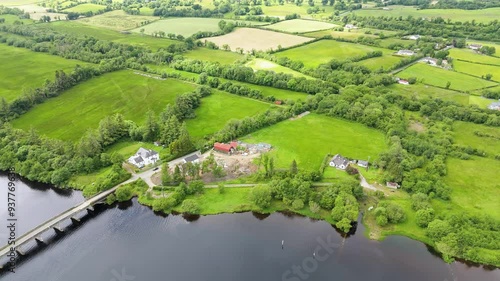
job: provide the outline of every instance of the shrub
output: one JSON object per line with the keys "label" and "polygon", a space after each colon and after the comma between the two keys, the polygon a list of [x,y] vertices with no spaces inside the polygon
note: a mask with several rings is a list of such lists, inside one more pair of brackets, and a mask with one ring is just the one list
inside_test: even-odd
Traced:
{"label": "shrub", "polygon": [[272,198],[270,188],[266,186],[259,185],[259,186],[253,188],[251,192],[250,193],[250,199],[258,206],[262,208],[266,208],[270,206]]}
{"label": "shrub", "polygon": [[304,203],[301,199],[298,199],[294,200],[292,204],[292,208],[296,210],[300,210],[300,209],[304,208]]}
{"label": "shrub", "polygon": [[193,214],[199,213],[200,210],[199,207],[195,201],[196,200],[190,199],[185,199],[182,204],[182,208],[186,213]]}
{"label": "shrub", "polygon": [[416,212],[416,221],[417,225],[423,228],[427,227],[429,223],[433,220],[434,216],[434,211],[432,208],[429,208],[425,209],[421,209]]}
{"label": "shrub", "polygon": [[319,214],[320,208],[319,204],[313,201],[310,201],[309,204],[310,211],[317,214],[318,212]]}

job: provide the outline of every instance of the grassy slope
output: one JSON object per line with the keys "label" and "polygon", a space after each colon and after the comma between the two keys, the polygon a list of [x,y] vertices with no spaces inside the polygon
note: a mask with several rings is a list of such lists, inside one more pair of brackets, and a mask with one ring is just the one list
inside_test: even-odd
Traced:
{"label": "grassy slope", "polygon": [[466,62],[457,60],[453,62],[453,66],[456,71],[468,74],[473,76],[482,77],[490,73],[492,76],[491,80],[496,82],[500,81],[500,65],[497,66],[480,64]]}
{"label": "grassy slope", "polygon": [[499,65],[500,67],[500,58],[492,56],[488,56],[479,54],[469,49],[460,49],[454,48],[448,51],[450,52],[449,56],[455,59],[458,59],[467,61],[481,63],[486,64]]}
{"label": "grassy slope", "polygon": [[279,57],[287,57],[292,60],[301,61],[308,67],[315,67],[322,63],[325,63],[333,59],[343,60],[353,56],[363,55],[369,52],[380,50],[387,54],[391,53],[390,50],[358,44],[334,41],[335,40],[322,40],[310,44],[276,53],[274,54]]}
{"label": "grassy slope", "polygon": [[294,70],[280,65],[270,61],[263,59],[262,59],[257,58],[252,60],[245,64],[246,66],[250,67],[255,70],[268,70],[273,71],[277,73],[281,73],[290,74],[296,77],[303,77],[309,79],[314,79],[314,78]]}
{"label": "grassy slope", "polygon": [[159,112],[164,109],[166,104],[173,101],[177,94],[191,91],[195,86],[173,79],[163,81],[137,75],[130,71],[120,71],[98,77],[78,85],[59,96],[37,106],[19,118],[13,121],[13,126],[24,129],[29,129],[31,125],[40,132],[50,137],[67,140],[78,140],[88,128],[96,128],[103,117],[116,113],[122,113],[126,118],[140,123],[145,119],[145,113],[150,109]]}
{"label": "grassy slope", "polygon": [[[480,149],[486,152],[489,157],[494,157],[495,154],[500,154],[500,142],[498,139],[500,139],[500,128],[496,127],[491,127],[483,125],[470,123],[466,122],[455,122],[453,125],[454,136],[454,140],[457,144],[465,146],[469,146]],[[474,134],[477,131],[486,134],[491,135],[496,137],[497,139],[491,137],[481,137]],[[498,164],[500,169],[500,161]]]}
{"label": "grassy slope", "polygon": [[462,22],[475,20],[477,22],[481,22],[485,23],[493,20],[498,19],[498,14],[500,14],[500,8],[494,8],[479,10],[470,10],[448,9],[431,9],[417,10],[416,8],[408,6],[387,6],[392,10],[372,9],[353,10],[353,13],[359,16],[371,16],[378,17],[382,16],[387,17],[397,17],[402,16],[404,19],[408,16],[413,16],[419,18],[423,17],[430,18],[434,18],[441,17],[445,19],[450,19],[454,21],[460,21]]}
{"label": "grassy slope", "polygon": [[73,21],[67,22],[68,21],[54,22],[48,24],[55,30],[65,33],[69,33],[83,36],[85,35],[94,37],[98,39],[111,41],[119,43],[135,45],[146,47],[156,51],[157,49],[168,46],[174,43],[178,43],[179,41],[163,38],[156,38],[149,36],[142,36],[138,34],[123,34],[119,32],[111,30],[105,28],[97,27]]}
{"label": "grassy slope", "polygon": [[154,21],[160,19],[157,17],[134,15],[127,14],[122,10],[113,11],[91,17],[79,19],[78,22],[94,26],[106,28],[119,31],[124,30],[135,28],[141,26],[141,22],[148,21]]}
{"label": "grassy slope", "polygon": [[183,56],[191,59],[195,59],[214,62],[219,62],[222,64],[231,64],[238,60],[243,58],[243,55],[234,52],[219,50],[214,50],[206,48],[198,48],[183,54]]}
{"label": "grassy slope", "polygon": [[418,63],[396,74],[401,78],[416,77],[421,81],[426,84],[442,87],[445,87],[448,81],[451,83],[450,88],[451,89],[464,91],[477,89],[495,85],[495,82],[488,81],[470,76],[468,75],[431,66],[422,63]]}
{"label": "grassy slope", "polygon": [[383,55],[385,56],[367,59],[359,62],[356,64],[362,65],[368,68],[373,71],[379,70],[381,68],[385,70],[389,69],[397,63],[403,58],[401,57],[390,55]]}
{"label": "grassy slope", "polygon": [[0,71],[1,75],[0,84],[0,97],[4,97],[7,101],[11,101],[22,94],[23,89],[27,89],[42,86],[44,83],[45,79],[54,80],[56,70],[63,70],[68,73],[78,64],[82,65],[87,64],[80,61],[67,59],[42,53],[33,52],[25,49],[0,44]]}
{"label": "grassy slope", "polygon": [[270,104],[263,102],[223,92],[219,91],[215,91],[212,95],[203,99],[200,107],[196,111],[196,118],[188,120],[187,123],[188,129],[193,138],[197,139],[201,139],[206,135],[211,134],[219,130],[231,119],[241,119],[247,116],[251,116],[264,111],[270,108]]}
{"label": "grassy slope", "polygon": [[245,141],[253,143],[260,142],[270,143],[274,148],[271,153],[275,158],[276,166],[282,168],[288,168],[292,160],[296,160],[300,168],[314,170],[319,168],[324,157],[328,153],[333,154],[340,153],[346,157],[362,159],[367,159],[370,155],[372,160],[378,157],[378,154],[386,147],[383,133],[374,129],[364,126],[360,124],[315,114],[311,114],[293,121],[288,120],[256,132],[243,138]]}
{"label": "grassy slope", "polygon": [[336,27],[337,25],[329,23],[317,21],[295,19],[293,20],[289,20],[276,23],[265,27],[266,28],[274,30],[287,32],[298,33],[310,32],[319,30],[330,29]]}
{"label": "grassy slope", "polygon": [[389,86],[390,89],[396,92],[406,96],[415,96],[418,98],[425,97],[429,97],[438,98],[447,101],[452,101],[462,105],[469,105],[469,95],[464,93],[460,93],[455,91],[443,89],[418,83],[413,85],[404,85],[396,84]]}

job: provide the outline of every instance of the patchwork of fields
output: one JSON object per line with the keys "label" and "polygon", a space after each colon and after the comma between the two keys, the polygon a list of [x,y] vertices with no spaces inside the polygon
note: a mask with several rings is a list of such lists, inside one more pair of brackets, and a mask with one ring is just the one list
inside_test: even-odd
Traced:
{"label": "patchwork of fields", "polygon": [[232,32],[221,36],[207,38],[205,39],[212,42],[220,47],[226,44],[230,46],[231,50],[235,50],[240,48],[247,52],[251,51],[252,49],[259,50],[268,50],[272,49],[276,50],[280,46],[285,48],[304,43],[314,39],[310,38],[265,30],[250,28],[239,28]]}
{"label": "patchwork of fields", "polygon": [[359,56],[364,55],[369,52],[377,51],[381,51],[385,54],[391,54],[391,50],[374,47],[358,44],[334,41],[335,40],[321,40],[316,42],[295,48],[276,53],[275,55],[279,57],[287,57],[292,60],[297,61],[302,61],[305,66],[314,68],[320,64],[325,63],[333,59],[344,60],[354,56]]}
{"label": "patchwork of fields", "polygon": [[311,170],[315,170],[319,168],[324,157],[328,153],[332,154],[341,153],[343,156],[356,159],[376,159],[378,156],[386,147],[384,134],[380,131],[365,126],[360,124],[343,120],[315,114],[310,114],[299,119],[295,120],[284,121],[273,126],[263,129],[241,139],[250,143],[264,142],[272,144],[274,148],[270,155],[275,157],[276,166],[280,168],[288,168],[293,160],[296,160],[300,168]]}
{"label": "patchwork of fields", "polygon": [[497,83],[464,74],[431,66],[422,63],[418,63],[398,73],[397,75],[402,78],[416,77],[418,81],[427,84],[445,88],[449,81],[450,85],[449,88],[455,90],[462,91],[466,91],[493,86]]}
{"label": "patchwork of fields", "polygon": [[115,113],[122,113],[126,119],[141,123],[145,120],[147,111],[152,110],[159,113],[169,103],[173,102],[178,94],[192,91],[196,86],[175,79],[159,80],[135,74],[131,71],[124,70],[103,75],[80,84],[66,91],[59,96],[48,100],[32,109],[28,112],[12,122],[14,127],[25,129],[35,128],[42,134],[58,139],[75,141],[79,139],[88,128],[97,128],[101,119]]}
{"label": "patchwork of fields", "polygon": [[315,31],[329,29],[336,27],[337,25],[325,22],[306,20],[296,19],[284,21],[269,25],[264,28],[268,29],[293,33],[302,33]]}
{"label": "patchwork of fields", "polygon": [[0,97],[6,98],[6,101],[11,101],[22,94],[24,89],[35,88],[43,85],[46,79],[54,80],[56,70],[63,70],[68,73],[72,71],[77,64],[83,65],[87,63],[75,60],[70,60],[55,56],[50,55],[43,53],[36,53],[25,49],[8,46],[4,44],[0,44],[0,71],[1,75],[0,84]]}

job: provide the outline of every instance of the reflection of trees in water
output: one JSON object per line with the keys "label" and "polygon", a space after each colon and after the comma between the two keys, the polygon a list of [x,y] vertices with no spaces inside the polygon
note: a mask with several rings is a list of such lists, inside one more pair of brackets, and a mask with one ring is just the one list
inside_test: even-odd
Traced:
{"label": "reflection of trees in water", "polygon": [[266,214],[255,212],[252,211],[252,215],[259,220],[263,220],[270,216],[270,214],[268,213]]}
{"label": "reflection of trees in water", "polygon": [[183,213],[182,216],[186,221],[191,222],[197,221],[200,217],[200,215],[191,214]]}
{"label": "reflection of trees in water", "polygon": [[[73,193],[73,189],[66,189],[58,188],[50,184],[48,184],[32,181],[22,177],[22,176],[16,174],[16,179],[18,180],[30,188],[30,189],[43,192],[48,192],[46,191],[52,190],[58,195],[64,197],[71,197]],[[1,171],[0,176],[3,176],[7,177],[9,173]]]}
{"label": "reflection of trees in water", "polygon": [[133,204],[132,200],[128,200],[126,201],[117,203],[118,207],[118,209],[123,210],[125,210],[132,206]]}

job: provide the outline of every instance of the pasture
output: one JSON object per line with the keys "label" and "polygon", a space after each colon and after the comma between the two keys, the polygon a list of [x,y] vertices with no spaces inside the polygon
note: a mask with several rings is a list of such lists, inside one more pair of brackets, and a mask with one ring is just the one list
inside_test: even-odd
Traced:
{"label": "pasture", "polygon": [[22,5],[33,4],[39,1],[37,0],[0,0],[0,5],[9,6],[17,6]]}
{"label": "pasture", "polygon": [[[500,181],[498,181],[498,177],[499,161],[494,159],[474,156],[469,160],[461,160],[454,158],[447,159],[447,166],[448,172],[445,181],[452,189],[451,198],[451,203],[455,208],[462,209],[472,214],[487,214],[496,219],[500,219],[500,208],[498,208],[500,193]],[[450,204],[448,201],[446,204]]]}
{"label": "pasture", "polygon": [[216,50],[205,48],[197,48],[197,49],[189,51],[182,55],[191,59],[195,59],[214,62],[218,62],[222,64],[231,64],[244,57],[244,56],[238,53],[234,52],[220,50]]}
{"label": "pasture", "polygon": [[166,104],[173,102],[178,94],[188,92],[194,89],[193,85],[175,79],[159,80],[138,75],[131,71],[119,71],[100,76],[80,84],[66,91],[59,96],[48,100],[32,109],[28,112],[12,122],[14,127],[25,129],[33,127],[42,134],[58,139],[75,141],[79,139],[88,128],[97,128],[101,119],[115,113],[122,113],[126,119],[141,123],[145,120],[147,111],[152,110],[158,113],[163,110]]}
{"label": "pasture", "polygon": [[413,85],[402,85],[398,84],[390,85],[388,88],[402,95],[409,97],[414,97],[419,98],[430,97],[447,101],[452,101],[462,105],[469,105],[469,95],[467,94],[454,91],[417,83]]}
{"label": "pasture", "polygon": [[447,83],[450,82],[450,89],[461,91],[468,91],[487,87],[495,85],[496,83],[464,74],[427,65],[423,63],[417,63],[396,74],[402,78],[417,77],[417,81],[434,86],[442,87],[446,87]]}
{"label": "pasture", "polygon": [[[470,146],[474,148],[480,149],[486,152],[488,157],[493,158],[496,154],[500,154],[500,128],[496,127],[491,127],[483,125],[457,121],[453,123],[454,141],[457,144],[463,146]],[[474,132],[478,132],[485,136],[479,136]],[[500,162],[496,165],[500,168]]]}
{"label": "pasture", "polygon": [[392,6],[386,6],[391,10],[384,10],[381,8],[356,10],[351,12],[358,16],[368,17],[372,16],[377,17],[397,17],[401,16],[404,18],[411,16],[418,18],[425,18],[430,19],[440,17],[445,19],[449,19],[453,21],[458,21],[462,22],[475,20],[478,23],[486,23],[494,20],[498,20],[498,16],[500,13],[500,8],[493,8],[478,10],[445,9],[426,9],[420,10],[410,6],[401,6],[396,5]]}
{"label": "pasture", "polygon": [[202,99],[200,107],[195,110],[196,118],[187,120],[186,124],[191,135],[196,140],[201,140],[205,136],[212,134],[223,128],[226,123],[232,119],[241,119],[248,116],[252,116],[265,111],[271,107],[271,104],[256,100],[216,90],[212,95]]}
{"label": "pasture", "polygon": [[54,80],[56,70],[63,70],[68,73],[72,71],[77,64],[83,65],[87,64],[77,60],[70,60],[55,56],[43,53],[33,52],[23,48],[19,48],[8,46],[4,44],[0,44],[0,71],[2,79],[0,79],[0,97],[6,98],[6,101],[12,101],[23,93],[23,90],[43,86],[45,79]]}
{"label": "pasture", "polygon": [[18,8],[30,14],[30,19],[38,21],[42,16],[49,16],[54,22],[58,17],[62,20],[66,19],[66,14],[61,13],[47,12],[47,8],[34,4],[29,4],[25,5],[16,5],[16,8]]}
{"label": "pasture", "polygon": [[221,36],[206,38],[206,40],[210,41],[221,47],[225,44],[228,44],[233,51],[240,48],[249,53],[252,49],[265,51],[272,49],[276,50],[280,46],[284,48],[300,44],[313,40],[314,39],[310,38],[294,35],[265,30],[250,28],[239,28],[232,32]]}
{"label": "pasture", "polygon": [[280,52],[274,54],[278,57],[286,57],[296,61],[302,61],[306,67],[317,67],[319,64],[326,63],[332,59],[343,60],[356,56],[364,55],[369,52],[381,50],[385,54],[390,54],[392,51],[385,49],[352,43],[333,41],[335,40],[321,40],[316,42],[295,48],[290,49]]}
{"label": "pasture", "polygon": [[302,33],[316,31],[320,30],[331,29],[337,26],[337,25],[325,22],[309,20],[295,19],[283,21],[273,24],[264,27],[267,29],[286,32],[291,33]]}
{"label": "pasture", "polygon": [[450,52],[449,56],[455,59],[471,62],[485,64],[496,65],[500,66],[500,58],[492,56],[483,55],[476,52],[470,49],[461,49],[453,48],[448,51]]}
{"label": "pasture", "polygon": [[[155,32],[162,31],[167,34],[172,33],[177,35],[181,35],[185,37],[189,37],[195,33],[202,31],[211,32],[216,32],[220,30],[218,23],[222,20],[221,19],[211,18],[170,18],[157,21],[133,30],[131,31],[139,33],[141,29],[144,29],[144,33],[150,35]],[[252,26],[252,25],[256,26],[266,24],[268,23],[263,22],[237,21],[233,20],[224,20],[227,22],[231,22],[235,23],[240,22]]]}
{"label": "pasture", "polygon": [[384,55],[381,57],[377,57],[364,60],[360,61],[355,64],[361,65],[366,67],[372,71],[376,71],[381,69],[384,71],[386,71],[392,67],[400,61],[401,61],[402,57],[391,55]]}
{"label": "pasture", "polygon": [[64,22],[54,22],[47,24],[53,29],[60,32],[74,34],[82,36],[91,36],[101,40],[107,40],[119,43],[141,46],[156,51],[157,49],[166,47],[179,41],[163,38],[157,38],[149,36],[142,36],[138,34],[124,34],[113,30],[89,25],[73,21],[66,21]]}
{"label": "pasture", "polygon": [[77,22],[83,23],[88,25],[106,28],[119,31],[131,29],[136,28],[141,26],[143,22],[150,21],[155,21],[159,19],[157,17],[137,15],[131,15],[127,14],[122,10],[117,10],[90,17],[78,19]]}
{"label": "pasture", "polygon": [[289,168],[291,163],[294,159],[297,161],[299,168],[311,170],[318,170],[326,154],[334,154],[339,153],[346,157],[357,159],[367,159],[369,156],[373,160],[378,158],[379,153],[383,151],[386,147],[384,134],[380,131],[365,126],[357,123],[321,115],[310,114],[299,119],[284,121],[272,126],[265,128],[241,139],[251,143],[264,142],[269,143],[274,147],[270,153],[275,159],[276,168]]}
{"label": "pasture", "polygon": [[[300,6],[298,6],[292,2],[285,2],[284,5],[274,4],[270,6],[262,5],[261,7],[265,15],[278,17],[283,18],[287,15],[296,13],[301,15],[301,18],[308,19],[327,19],[334,11],[333,6],[322,6],[320,1],[314,1],[316,6],[320,7],[321,12],[314,14],[308,14],[306,10],[310,7],[305,3]],[[321,10],[324,9],[324,12]]]}
{"label": "pasture", "polygon": [[314,78],[294,70],[264,59],[256,58],[246,63],[245,66],[251,67],[255,71],[260,70],[264,70],[273,71],[277,73],[281,73],[290,74],[296,77],[303,77],[309,79],[314,79]]}
{"label": "pasture", "polygon": [[358,30],[337,31],[335,30],[324,30],[313,32],[308,33],[303,35],[311,36],[316,38],[320,38],[326,36],[332,36],[332,38],[340,38],[350,40],[355,40],[359,38],[360,37],[365,37],[378,38],[378,36],[371,34],[366,34]]}
{"label": "pasture", "polygon": [[94,13],[103,10],[105,10],[106,6],[102,5],[95,4],[89,3],[84,3],[64,10],[64,12],[72,12],[81,13],[92,12]]}

